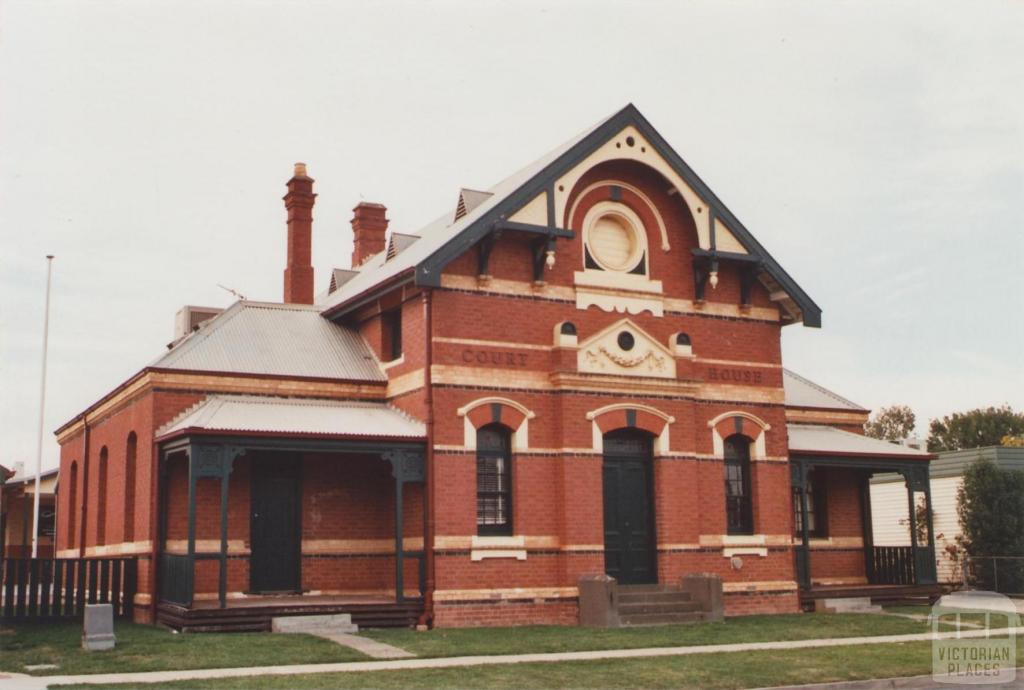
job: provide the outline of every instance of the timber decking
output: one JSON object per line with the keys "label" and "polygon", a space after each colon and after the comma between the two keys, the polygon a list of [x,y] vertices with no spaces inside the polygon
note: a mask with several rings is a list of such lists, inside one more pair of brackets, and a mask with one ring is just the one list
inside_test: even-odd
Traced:
{"label": "timber decking", "polygon": [[163,601],[157,607],[157,623],[185,632],[270,631],[272,617],[322,615],[348,613],[359,628],[414,627],[423,610],[422,599],[407,599],[401,604],[383,598],[318,596],[297,596],[257,597],[228,601],[227,607],[220,609],[215,601],[198,601],[190,608]]}

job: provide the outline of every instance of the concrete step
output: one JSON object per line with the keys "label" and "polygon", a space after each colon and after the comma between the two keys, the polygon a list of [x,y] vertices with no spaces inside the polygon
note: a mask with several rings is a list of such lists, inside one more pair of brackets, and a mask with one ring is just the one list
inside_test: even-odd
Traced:
{"label": "concrete step", "polygon": [[618,589],[620,593],[649,592],[664,592],[668,591],[677,592],[681,591],[681,586],[677,583],[668,584],[662,583],[656,583],[653,584],[619,585]]}
{"label": "concrete step", "polygon": [[687,600],[683,601],[666,603],[630,603],[624,604],[620,603],[619,612],[622,616],[637,614],[662,613],[679,613],[700,612],[700,605],[696,602]]}
{"label": "concrete step", "polygon": [[352,623],[351,614],[345,613],[343,614],[315,615],[277,617],[271,618],[271,631],[279,633],[302,633],[322,635],[329,634],[358,633],[358,626]]}
{"label": "concrete step", "polygon": [[835,613],[881,613],[883,610],[881,606],[872,604],[871,597],[846,597],[842,598],[829,598],[816,600],[815,605],[815,610],[820,612]]}
{"label": "concrete step", "polygon": [[620,591],[618,599],[620,605],[631,604],[672,604],[676,603],[687,602],[691,600],[689,593],[678,591],[655,591],[633,592],[625,592]]}
{"label": "concrete step", "polygon": [[636,626],[659,625],[690,623],[700,622],[706,617],[703,612],[694,611],[692,612],[664,613],[642,613],[638,614],[620,615],[620,621],[623,626]]}

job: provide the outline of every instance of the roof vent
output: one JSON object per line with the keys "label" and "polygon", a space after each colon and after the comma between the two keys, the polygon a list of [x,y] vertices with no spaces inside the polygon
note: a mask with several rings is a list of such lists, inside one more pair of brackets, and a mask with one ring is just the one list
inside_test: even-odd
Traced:
{"label": "roof vent", "polygon": [[491,192],[478,191],[466,188],[461,188],[459,198],[454,218],[455,222],[474,210],[474,209],[493,195]]}
{"label": "roof vent", "polygon": [[175,325],[174,340],[177,341],[199,328],[202,324],[220,314],[224,309],[187,305],[178,310],[175,319]]}
{"label": "roof vent", "polygon": [[419,235],[415,235],[393,232],[389,236],[385,261],[389,261],[413,244],[419,239]]}

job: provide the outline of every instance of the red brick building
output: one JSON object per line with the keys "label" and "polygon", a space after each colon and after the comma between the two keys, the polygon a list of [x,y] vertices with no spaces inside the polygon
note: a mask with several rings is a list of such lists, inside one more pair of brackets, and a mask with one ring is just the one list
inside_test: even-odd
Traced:
{"label": "red brick building", "polygon": [[633,106],[629,106],[487,191],[461,190],[453,211],[413,234],[390,231],[383,205],[362,203],[354,209],[352,268],[333,270],[328,290],[315,298],[311,256],[313,181],[300,163],[287,186],[287,258],[283,304],[240,302],[223,311],[180,313],[181,336],[166,352],[57,431],[62,450],[57,549],[62,556],[138,554],[140,579],[135,615],[179,625],[270,605],[361,611],[367,621],[456,625],[577,622],[577,579],[606,572],[623,584],[673,583],[686,573],[711,572],[723,577],[726,613],[794,611],[829,587],[934,583],[932,534],[904,557],[898,578],[881,566],[896,557],[871,541],[866,481],[875,470],[904,472],[910,501],[928,498],[927,455],[861,436],[867,411],[783,369],[780,336],[786,325],[820,326],[820,309]]}

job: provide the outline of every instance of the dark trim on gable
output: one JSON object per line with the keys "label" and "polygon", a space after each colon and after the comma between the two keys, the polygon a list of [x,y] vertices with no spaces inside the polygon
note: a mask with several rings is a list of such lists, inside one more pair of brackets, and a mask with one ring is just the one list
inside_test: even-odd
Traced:
{"label": "dark trim on gable", "polygon": [[781,286],[801,310],[804,326],[821,327],[821,309],[764,248],[663,138],[633,105],[629,104],[596,128],[534,176],[415,267],[415,281],[418,286],[440,287],[442,272],[447,264],[473,247],[499,223],[541,193],[550,190],[555,181],[625,127],[631,125],[635,127],[709,206],[709,210],[721,219],[755,259],[763,264],[764,268]]}

